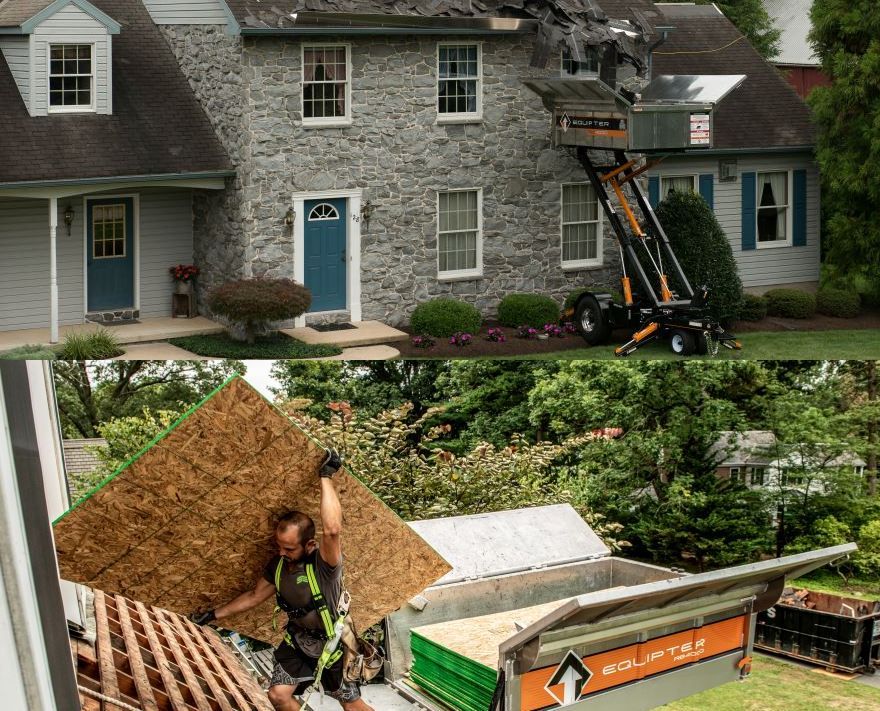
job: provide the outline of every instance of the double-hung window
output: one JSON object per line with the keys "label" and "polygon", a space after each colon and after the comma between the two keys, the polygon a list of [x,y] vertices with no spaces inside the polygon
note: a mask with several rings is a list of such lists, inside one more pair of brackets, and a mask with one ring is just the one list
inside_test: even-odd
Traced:
{"label": "double-hung window", "polygon": [[670,192],[696,192],[696,175],[686,175],[684,176],[661,176],[660,181],[660,199],[662,200],[666,198]]}
{"label": "double-hung window", "polygon": [[54,111],[88,111],[94,109],[94,69],[93,44],[52,44],[49,50],[49,110]]}
{"label": "double-hung window", "polygon": [[438,277],[445,278],[480,276],[482,267],[481,220],[482,195],[480,190],[459,190],[438,193]]}
{"label": "double-hung window", "polygon": [[593,187],[589,183],[562,184],[562,268],[580,268],[602,265],[601,237],[601,227],[598,201]]}
{"label": "double-hung window", "polygon": [[790,234],[788,172],[782,172],[757,173],[757,246],[782,245],[791,243]]}
{"label": "double-hung window", "polygon": [[481,102],[481,56],[479,44],[457,44],[439,43],[438,48],[438,120],[475,119],[480,118],[482,109]]}
{"label": "double-hung window", "polygon": [[346,45],[304,45],[302,60],[303,73],[302,86],[302,113],[304,125],[337,125],[350,123],[350,47]]}

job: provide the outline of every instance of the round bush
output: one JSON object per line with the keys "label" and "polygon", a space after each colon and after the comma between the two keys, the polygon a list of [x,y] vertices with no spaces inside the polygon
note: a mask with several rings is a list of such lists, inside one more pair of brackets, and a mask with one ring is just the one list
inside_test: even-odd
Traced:
{"label": "round bush", "polygon": [[482,318],[479,312],[473,305],[450,298],[437,298],[418,305],[414,310],[410,320],[410,328],[415,335],[427,335],[443,338],[447,338],[459,332],[473,334],[478,331],[482,322]]}
{"label": "round bush", "polygon": [[254,343],[256,335],[267,330],[270,322],[288,320],[302,315],[311,306],[311,294],[306,287],[290,279],[253,278],[226,282],[212,291],[208,298],[208,305],[212,312],[226,318],[243,332],[244,338],[240,338],[237,329],[230,329],[230,336],[237,340],[245,340],[249,343]]}
{"label": "round bush", "polygon": [[819,313],[840,318],[854,318],[859,314],[861,298],[857,292],[828,287],[819,290],[816,296],[816,309]]}
{"label": "round bush", "polygon": [[802,319],[808,318],[814,315],[816,308],[816,299],[813,294],[795,289],[780,288],[770,290],[764,294],[767,301],[768,313],[773,316]]}
{"label": "round bush", "polygon": [[[656,215],[666,234],[688,280],[695,291],[704,285],[709,287],[709,312],[716,319],[723,322],[731,321],[739,315],[742,298],[742,285],[730,245],[712,210],[701,196],[695,193],[673,191],[657,206]],[[670,288],[681,293],[681,285],[675,283],[670,273]]]}
{"label": "round bush", "polygon": [[582,295],[591,290],[587,288],[579,288],[569,293],[566,297],[563,304],[563,310],[574,308],[577,302]]}
{"label": "round bush", "polygon": [[751,321],[761,321],[767,314],[767,301],[765,297],[748,293],[744,293],[743,298],[738,317],[740,320]]}
{"label": "round bush", "polygon": [[501,301],[498,308],[498,320],[503,326],[516,327],[523,325],[539,328],[549,323],[554,324],[558,322],[560,317],[560,309],[556,302],[548,296],[537,294],[511,294],[504,297]]}

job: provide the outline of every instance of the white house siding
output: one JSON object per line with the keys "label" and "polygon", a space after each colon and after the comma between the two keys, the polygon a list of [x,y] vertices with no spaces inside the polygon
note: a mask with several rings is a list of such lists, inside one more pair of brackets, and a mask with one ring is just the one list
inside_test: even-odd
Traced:
{"label": "white house siding", "polygon": [[[0,331],[47,327],[49,323],[49,240],[48,199],[0,199]],[[193,262],[191,191],[162,188],[123,193],[139,195],[140,317],[170,316],[172,283],[168,270],[171,265]],[[59,299],[59,318],[61,325],[80,323],[84,320],[84,260],[83,195],[58,200],[57,255]],[[69,237],[62,215],[69,204],[74,210],[74,219]],[[88,197],[103,197],[101,193]]]}
{"label": "white house siding", "polygon": [[[809,154],[771,153],[756,153],[722,157],[718,155],[702,156],[669,157],[649,173],[652,175],[712,174],[714,179],[714,209],[716,217],[727,235],[744,287],[750,291],[761,292],[777,286],[792,285],[811,287],[818,284],[820,272],[820,201],[818,168]],[[806,245],[742,250],[742,192],[741,175],[746,172],[793,170],[806,169],[807,185],[807,234]],[[735,182],[719,182],[719,162],[720,158],[737,160],[737,178]]]}
{"label": "white house siding", "polygon": [[30,81],[30,46],[28,37],[0,36],[0,47],[24,101],[26,107],[29,101]]}
{"label": "white house siding", "polygon": [[143,0],[145,6],[156,24],[163,25],[182,24],[203,25],[226,24],[229,17],[226,10],[225,3],[221,0],[189,0],[185,2],[180,2],[176,0]]}
{"label": "white house siding", "polygon": [[112,62],[111,37],[103,25],[74,5],[68,5],[37,26],[33,35],[33,67],[31,87],[31,115],[40,116],[48,114],[48,48],[50,44],[94,44],[95,100],[96,112],[103,114],[112,113],[112,95],[110,69]]}

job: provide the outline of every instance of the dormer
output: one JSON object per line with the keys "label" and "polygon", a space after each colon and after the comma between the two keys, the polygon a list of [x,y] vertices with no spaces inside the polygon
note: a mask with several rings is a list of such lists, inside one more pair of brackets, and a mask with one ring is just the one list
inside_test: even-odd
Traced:
{"label": "dormer", "polygon": [[86,0],[0,0],[0,47],[30,116],[42,116],[66,113],[112,114],[112,35],[120,33],[120,24]]}

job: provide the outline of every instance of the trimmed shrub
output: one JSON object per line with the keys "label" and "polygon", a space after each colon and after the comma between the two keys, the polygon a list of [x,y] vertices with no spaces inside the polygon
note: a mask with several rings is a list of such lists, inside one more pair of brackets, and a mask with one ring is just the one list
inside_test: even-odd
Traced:
{"label": "trimmed shrub", "polygon": [[415,335],[427,335],[442,338],[448,338],[459,332],[477,333],[482,322],[482,318],[479,312],[473,305],[450,298],[436,298],[418,305],[414,310],[410,320],[410,328]]}
{"label": "trimmed shrub", "polygon": [[748,293],[744,293],[738,316],[739,320],[752,321],[761,321],[767,314],[768,306],[766,298],[762,296]]}
{"label": "trimmed shrub", "polygon": [[48,346],[29,344],[0,352],[0,359],[7,360],[52,360],[56,358],[56,353]]}
{"label": "trimmed shrub", "polygon": [[553,299],[545,295],[524,293],[507,295],[501,301],[498,308],[498,320],[501,325],[515,328],[524,325],[542,329],[546,323],[557,323],[560,318],[560,308]]}
{"label": "trimmed shrub", "polygon": [[212,291],[208,297],[208,305],[212,312],[225,318],[233,326],[228,330],[231,338],[253,344],[258,335],[266,335],[275,330],[269,324],[295,318],[305,313],[311,304],[311,294],[306,287],[290,279],[254,278],[226,282]]}
{"label": "trimmed shrub", "polygon": [[764,295],[767,301],[768,309],[768,315],[800,319],[808,318],[814,315],[816,308],[816,300],[813,294],[795,289],[781,288],[767,291]]}
{"label": "trimmed shrub", "polygon": [[[657,206],[656,215],[666,234],[686,276],[694,291],[705,285],[709,287],[709,311],[714,318],[722,322],[732,321],[739,315],[742,298],[742,285],[730,245],[713,212],[702,197],[696,193],[673,191]],[[670,276],[670,288],[681,294],[682,287]]]}
{"label": "trimmed shrub", "polygon": [[71,333],[66,337],[64,342],[58,350],[57,357],[63,360],[100,360],[112,358],[122,355],[124,351],[120,346],[115,335],[107,329],[102,328],[94,332],[84,333]]}
{"label": "trimmed shrub", "polygon": [[857,292],[828,287],[819,290],[816,296],[816,309],[819,313],[840,318],[854,318],[859,314],[861,299]]}
{"label": "trimmed shrub", "polygon": [[563,305],[563,311],[570,308],[573,308],[576,304],[581,295],[591,290],[587,288],[581,288],[573,291],[568,294],[565,299]]}

